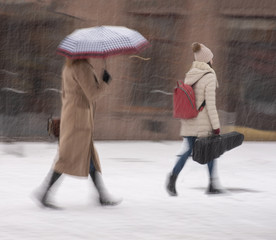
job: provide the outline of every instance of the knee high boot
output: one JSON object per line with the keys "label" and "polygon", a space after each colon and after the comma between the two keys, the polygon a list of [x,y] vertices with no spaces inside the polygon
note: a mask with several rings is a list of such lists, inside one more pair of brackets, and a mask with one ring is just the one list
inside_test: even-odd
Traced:
{"label": "knee high boot", "polygon": [[176,186],[177,175],[173,175],[172,173],[168,175],[167,183],[166,188],[167,191],[170,196],[177,196],[178,194],[176,190],[175,184]]}
{"label": "knee high boot", "polygon": [[122,199],[120,198],[116,198],[111,195],[106,188],[103,181],[102,176],[100,172],[94,170],[90,172],[90,175],[97,190],[99,195],[99,201],[101,205],[106,205],[104,206],[113,205],[117,205],[121,203],[122,201]]}
{"label": "knee high boot", "polygon": [[48,208],[52,208],[56,209],[58,208],[49,201],[49,192],[51,188],[54,184],[60,177],[63,174],[53,171],[50,177],[50,179],[47,183],[43,193],[38,199],[42,205],[43,206]]}

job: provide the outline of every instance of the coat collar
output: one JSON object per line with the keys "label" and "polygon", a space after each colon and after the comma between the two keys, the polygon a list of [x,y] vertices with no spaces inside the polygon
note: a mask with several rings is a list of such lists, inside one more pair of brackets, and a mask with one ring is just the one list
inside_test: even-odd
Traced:
{"label": "coat collar", "polygon": [[215,71],[206,63],[204,62],[194,61],[189,71],[187,72],[185,80],[185,83],[189,85],[192,85],[198,81],[201,77],[207,73],[212,73],[214,76],[216,80],[217,88],[218,86],[218,84]]}
{"label": "coat collar", "polygon": [[191,69],[196,68],[200,70],[208,72],[212,72],[215,73],[213,69],[206,63],[204,62],[194,61],[192,64]]}

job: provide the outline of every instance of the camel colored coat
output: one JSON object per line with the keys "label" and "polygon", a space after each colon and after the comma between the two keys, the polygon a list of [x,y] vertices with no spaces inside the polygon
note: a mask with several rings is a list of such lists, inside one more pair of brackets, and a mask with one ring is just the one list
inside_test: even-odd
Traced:
{"label": "camel colored coat", "polygon": [[92,158],[95,168],[101,173],[101,168],[98,155],[93,143],[94,122],[95,106],[95,101],[102,95],[108,85],[100,79],[97,78],[93,66],[89,64],[87,60],[79,60],[69,66],[65,65],[62,75],[62,100],[61,121],[60,130],[59,153],[54,166],[54,170],[60,173],[64,173],[77,176],[88,176],[90,168],[90,159]]}
{"label": "camel colored coat", "polygon": [[218,85],[216,75],[213,69],[207,64],[203,62],[194,61],[191,68],[186,75],[185,79],[185,83],[189,85],[193,85],[194,84],[193,88],[195,93],[196,101],[196,105],[198,109],[205,99],[206,104],[203,111],[199,112],[198,117],[191,119],[180,119],[181,123],[180,136],[190,136],[203,137],[208,136],[212,134],[212,130],[220,128],[220,124],[217,111],[216,104],[216,88]]}

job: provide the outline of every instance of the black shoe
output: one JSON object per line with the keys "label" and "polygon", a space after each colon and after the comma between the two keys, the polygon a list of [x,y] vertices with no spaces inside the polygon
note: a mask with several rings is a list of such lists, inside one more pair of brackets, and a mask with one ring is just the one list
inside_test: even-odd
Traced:
{"label": "black shoe", "polygon": [[215,187],[214,186],[212,183],[210,183],[208,189],[206,193],[209,194],[220,194],[224,193],[224,191]]}
{"label": "black shoe", "polygon": [[177,176],[172,174],[169,174],[167,181],[166,188],[167,191],[170,196],[177,196],[178,194],[175,187]]}

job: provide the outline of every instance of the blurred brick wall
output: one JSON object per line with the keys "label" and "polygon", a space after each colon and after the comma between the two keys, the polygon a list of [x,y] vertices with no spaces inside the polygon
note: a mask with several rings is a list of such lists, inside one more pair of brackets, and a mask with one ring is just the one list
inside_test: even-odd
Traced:
{"label": "blurred brick wall", "polygon": [[[13,19],[14,23],[22,21],[28,23],[24,32],[35,32],[32,26],[38,18],[37,24],[49,23],[51,19],[55,22],[57,28],[45,27],[37,32],[37,39],[50,31],[56,38],[40,39],[43,51],[50,51],[51,63],[43,71],[40,77],[41,84],[40,89],[52,87],[60,88],[60,73],[63,62],[63,58],[54,54],[54,50],[62,38],[77,28],[88,27],[99,25],[122,25],[137,30],[150,41],[152,46],[138,55],[151,60],[146,61],[128,56],[118,56],[107,59],[107,68],[113,78],[110,89],[107,93],[97,104],[95,131],[95,139],[151,139],[160,140],[178,139],[179,122],[172,118],[172,96],[151,92],[156,89],[172,93],[176,80],[184,78],[193,60],[193,55],[190,47],[192,42],[199,41],[211,48],[214,54],[214,67],[216,71],[220,86],[217,92],[217,102],[222,125],[238,125],[244,127],[250,127],[261,130],[275,131],[275,114],[273,108],[273,104],[264,111],[260,106],[272,100],[268,97],[262,98],[266,93],[265,86],[269,87],[271,96],[275,88],[275,78],[273,72],[275,62],[273,57],[265,63],[266,56],[273,52],[275,35],[271,21],[275,20],[276,7],[273,0],[262,1],[212,0],[203,1],[183,0],[164,1],[160,0],[64,0],[25,1],[13,0],[14,6],[21,7],[25,11],[10,10],[11,2],[0,0],[3,6],[0,17],[6,21]],[[50,114],[59,115],[60,107],[60,100],[56,93],[51,96],[40,96],[43,104],[36,100],[36,95],[33,99],[38,113],[24,123],[38,125],[37,129],[23,132],[23,136],[47,136],[44,122]],[[251,87],[255,91],[252,82],[255,78],[257,82],[262,82],[263,91],[259,93],[257,98],[249,96],[251,105],[247,101],[244,92]],[[102,73],[104,63],[100,60],[95,60],[94,64],[98,73]],[[249,50],[252,62],[247,65],[246,54]],[[245,66],[254,66],[253,76],[251,70]],[[36,11],[31,14],[25,14],[32,9]],[[256,46],[259,53],[253,52]]]}

